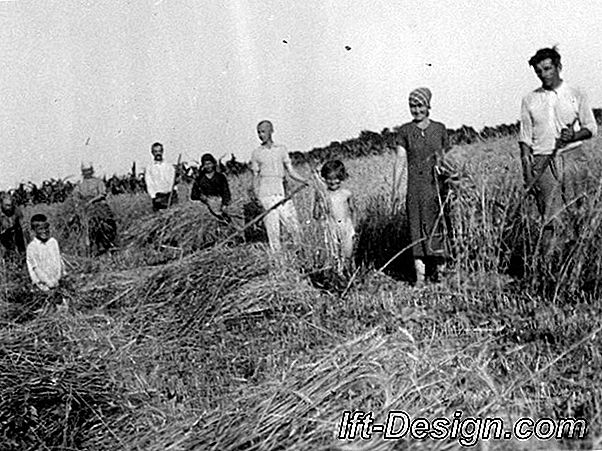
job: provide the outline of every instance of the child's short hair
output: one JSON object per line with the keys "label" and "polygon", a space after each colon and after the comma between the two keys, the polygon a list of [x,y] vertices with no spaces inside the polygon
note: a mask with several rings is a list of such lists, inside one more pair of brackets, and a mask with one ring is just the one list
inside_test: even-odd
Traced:
{"label": "child's short hair", "polygon": [[257,127],[262,126],[260,125],[265,124],[269,125],[270,129],[274,130],[273,129],[273,124],[270,120],[264,119],[265,120],[261,120],[257,125]]}
{"label": "child's short hair", "polygon": [[205,162],[211,162],[215,165],[217,165],[217,161],[213,155],[209,153],[206,153],[202,155],[201,160],[201,164],[203,164]]}
{"label": "child's short hair", "polygon": [[546,59],[551,59],[552,63],[555,67],[559,67],[561,61],[561,57],[558,51],[556,46],[550,48],[543,48],[538,50],[529,60],[529,65],[534,68],[542,61]]}
{"label": "child's short hair", "polygon": [[321,169],[321,176],[325,179],[332,175],[341,180],[344,180],[348,178],[348,174],[342,161],[338,160],[330,160],[323,165]]}
{"label": "child's short hair", "polygon": [[163,149],[163,145],[159,142],[156,142],[151,145],[151,154],[154,149],[154,148],[158,147],[162,147],[160,148]]}
{"label": "child's short hair", "polygon": [[32,227],[35,223],[41,223],[48,222],[46,215],[39,213],[38,214],[34,214],[31,218],[30,223]]}

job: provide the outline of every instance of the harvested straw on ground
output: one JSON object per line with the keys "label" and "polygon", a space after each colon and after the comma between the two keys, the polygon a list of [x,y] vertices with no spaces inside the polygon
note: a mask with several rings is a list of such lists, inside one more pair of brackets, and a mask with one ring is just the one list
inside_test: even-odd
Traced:
{"label": "harvested straw on ground", "polygon": [[[133,294],[132,298],[141,300],[140,304],[130,307],[136,310],[136,323],[143,331],[155,323],[150,334],[155,335],[159,334],[167,339],[176,338],[191,334],[197,336],[209,327],[251,315],[283,308],[283,305],[275,305],[271,302],[278,284],[274,285],[275,280],[287,287],[285,292],[293,295],[313,290],[306,282],[301,282],[298,275],[287,272],[288,276],[283,277],[277,262],[270,261],[264,250],[252,245],[233,248],[223,247],[218,249],[212,248],[192,254],[180,261],[171,263],[151,273]],[[260,291],[252,295],[252,288]]]}
{"label": "harvested straw on ground", "polygon": [[[235,249],[225,248],[204,250],[156,270],[140,283],[139,289],[117,302],[127,311],[132,331],[137,337],[130,350],[144,366],[138,368],[137,373],[147,386],[162,387],[160,396],[191,408],[207,409],[246,380],[259,380],[272,370],[281,359],[288,358],[287,353],[272,352],[278,342],[283,349],[302,341],[318,343],[314,336],[326,334],[300,320],[311,313],[319,293],[292,271],[283,271],[278,265],[267,258],[264,250],[251,246]],[[168,372],[162,372],[158,368],[173,368]],[[139,300],[137,305],[128,304],[133,299]]]}
{"label": "harvested straw on ground", "polygon": [[[47,449],[83,449],[85,441],[96,435],[111,435],[115,419],[127,411],[128,402],[108,358],[112,346],[119,346],[119,342],[109,343],[114,339],[113,323],[107,316],[99,322],[68,316],[49,315],[24,325],[12,325],[0,329],[0,424],[0,448],[4,450]],[[103,334],[96,333],[103,323]]]}
{"label": "harvested straw on ground", "polygon": [[164,246],[180,249],[184,255],[207,247],[232,233],[232,228],[226,224],[220,222],[208,212],[206,208],[193,203],[182,203],[160,212],[151,216],[146,216],[136,221],[124,231],[124,242],[129,246],[133,246],[138,249],[150,247],[157,248]]}
{"label": "harvested straw on ground", "polygon": [[[215,309],[216,301],[231,291],[253,279],[268,274],[272,264],[266,256],[265,251],[252,245],[246,246],[210,248],[197,252],[177,261],[167,264],[150,274],[145,282],[141,284],[131,298],[138,300],[138,304],[132,307],[137,309],[137,323],[150,325],[159,318],[166,318],[161,321],[163,333],[176,337],[181,333],[180,328],[189,328],[196,324],[203,324]],[[155,327],[153,334],[159,332]]]}
{"label": "harvested straw on ground", "polygon": [[[387,450],[395,448],[392,441],[384,440],[377,434],[367,441],[360,439],[359,434],[353,439],[338,439],[343,412],[359,410],[373,413],[374,422],[384,422],[390,410],[405,410],[412,418],[446,416],[451,418],[455,404],[466,397],[463,387],[457,385],[461,379],[471,386],[470,403],[485,396],[493,390],[489,385],[489,376],[486,372],[476,373],[454,363],[455,358],[484,360],[479,355],[483,342],[466,347],[449,347],[445,349],[434,347],[432,342],[418,343],[406,332],[388,338],[380,334],[378,330],[371,330],[329,350],[325,350],[302,361],[293,361],[281,375],[258,387],[249,386],[219,408],[203,413],[198,417],[167,425],[152,435],[131,439],[130,446],[141,446],[147,450],[173,449],[188,451],[200,449],[222,451],[246,449],[253,450],[285,449],[294,451],[309,450],[345,450],[358,449]],[[434,441],[399,441],[394,442],[419,450],[433,449]],[[491,404],[491,409],[499,409],[498,402]]]}
{"label": "harvested straw on ground", "polygon": [[307,280],[303,280],[297,272],[285,270],[275,274],[269,274],[256,277],[230,291],[224,296],[216,300],[215,308],[205,326],[223,323],[230,324],[250,318],[272,318],[280,314],[287,313],[302,316],[312,310],[315,299],[318,295],[317,290],[312,287]]}

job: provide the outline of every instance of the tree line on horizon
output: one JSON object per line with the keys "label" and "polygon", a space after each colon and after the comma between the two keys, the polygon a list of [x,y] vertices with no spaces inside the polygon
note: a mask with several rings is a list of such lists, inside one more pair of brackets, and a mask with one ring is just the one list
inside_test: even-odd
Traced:
{"label": "tree line on horizon", "polygon": [[[343,141],[333,141],[329,145],[304,152],[295,151],[289,154],[294,165],[306,164],[315,165],[330,159],[350,159],[380,154],[396,147],[400,125],[391,129],[385,128],[379,133],[371,131],[361,131],[358,137]],[[71,194],[77,183],[64,179],[51,178],[42,182],[39,186],[32,182],[21,183],[15,188],[8,190],[18,205],[50,204],[65,201]],[[497,138],[517,135],[519,130],[519,121],[512,124],[502,124],[495,127],[486,126],[480,131],[465,125],[457,129],[447,129],[451,145],[471,144]],[[108,192],[113,195],[142,193],[147,191],[143,172],[138,173],[134,162],[130,171],[124,175],[114,175],[109,178],[102,177]],[[219,161],[220,170],[227,175],[239,175],[251,170],[249,163],[239,162],[232,153],[231,158],[225,162]],[[191,183],[197,176],[200,169],[198,164],[182,162],[175,169],[180,182]],[[593,110],[597,123],[602,125],[602,109],[597,108]]]}

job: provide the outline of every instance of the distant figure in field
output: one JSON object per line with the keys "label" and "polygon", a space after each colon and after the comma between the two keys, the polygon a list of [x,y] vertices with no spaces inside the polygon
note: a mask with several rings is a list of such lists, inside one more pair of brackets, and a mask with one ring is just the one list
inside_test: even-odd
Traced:
{"label": "distant figure in field", "polygon": [[176,204],[178,200],[177,191],[175,184],[175,171],[174,166],[165,162],[163,157],[164,153],[163,144],[156,142],[151,147],[151,153],[153,157],[153,164],[145,170],[145,180],[148,193],[152,200],[153,211],[156,211],[169,208],[172,205]]}
{"label": "distant figure in field", "polygon": [[588,172],[588,158],[581,145],[583,141],[591,138],[597,134],[597,124],[586,95],[582,90],[573,87],[562,80],[560,74],[562,67],[560,55],[555,47],[539,49],[529,61],[542,85],[522,98],[519,142],[524,180],[527,186],[533,185],[538,208],[544,222],[545,233],[549,236],[555,228],[559,214],[567,204],[584,193]]}
{"label": "distant figure in field", "polygon": [[337,262],[339,271],[351,270],[353,266],[353,256],[355,237],[356,209],[352,192],[348,188],[343,188],[342,184],[348,177],[344,164],[339,160],[332,160],[327,162],[322,166],[320,174],[326,185],[326,191],[316,190],[313,215],[316,220],[323,220],[325,235],[329,250]]}
{"label": "distant figure in field", "polygon": [[27,247],[26,254],[27,267],[31,279],[35,287],[42,291],[47,292],[54,288],[58,287],[60,281],[64,274],[64,266],[58,244],[55,238],[50,237],[50,226],[46,216],[42,214],[34,214],[31,219],[31,228],[34,234],[34,238]]}
{"label": "distant figure in field", "polygon": [[[286,171],[296,181],[306,184],[305,178],[298,174],[293,167],[287,150],[285,146],[274,143],[272,139],[273,127],[271,121],[263,120],[257,126],[257,132],[261,145],[252,152],[251,167],[253,174],[253,193],[266,211],[285,198],[284,185],[284,179]],[[300,240],[300,228],[295,208],[291,199],[265,215],[264,221],[271,251],[277,252],[281,251],[280,232],[281,221],[292,235],[294,241],[297,245]]]}
{"label": "distant figure in field", "polygon": [[117,233],[117,226],[114,215],[110,207],[106,201],[106,190],[105,183],[94,175],[94,170],[92,165],[85,167],[82,165],[81,169],[82,177],[82,181],[74,188],[73,193],[74,198],[82,207],[84,214],[84,220],[86,225],[88,242],[93,255],[101,255],[114,247]]}
{"label": "distant figure in field", "polygon": [[407,156],[407,189],[406,206],[413,252],[416,275],[416,285],[421,287],[424,283],[427,265],[433,265],[435,279],[438,280],[441,276],[448,256],[445,244],[445,228],[447,223],[442,202],[443,187],[439,184],[438,172],[440,163],[450,146],[445,125],[430,119],[431,91],[423,87],[412,91],[409,96],[409,106],[413,120],[400,127],[398,144]]}
{"label": "distant figure in field", "polygon": [[216,159],[210,153],[206,153],[201,158],[201,166],[200,171],[194,182],[191,190],[190,199],[194,201],[200,201],[206,205],[214,216],[222,220],[229,221],[230,218],[227,212],[227,208],[231,202],[231,195],[228,181],[225,175],[216,171],[217,163]]}
{"label": "distant figure in field", "polygon": [[2,246],[0,248],[0,255],[9,259],[13,259],[17,260],[25,255],[27,237],[23,230],[22,224],[23,220],[23,214],[20,208],[16,205],[12,196],[8,193],[2,193],[0,196],[0,242]]}

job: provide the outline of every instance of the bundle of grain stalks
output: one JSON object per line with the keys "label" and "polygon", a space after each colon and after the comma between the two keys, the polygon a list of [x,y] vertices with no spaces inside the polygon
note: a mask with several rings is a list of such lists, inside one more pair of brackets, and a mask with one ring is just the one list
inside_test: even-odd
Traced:
{"label": "bundle of grain stalks", "polygon": [[509,235],[520,248],[522,252],[520,256],[526,283],[531,290],[543,294],[556,301],[562,298],[571,299],[577,294],[587,298],[597,298],[602,292],[602,254],[599,244],[602,237],[602,184],[599,184],[577,203],[568,206],[561,213],[561,219],[555,227],[553,234],[546,236],[540,222],[524,214],[517,220],[513,235]]}
{"label": "bundle of grain stalks", "polygon": [[135,221],[124,231],[123,242],[128,246],[132,246],[137,249],[151,248],[156,249],[172,249],[178,251],[183,255],[208,247],[232,233],[236,228],[232,225],[219,220],[208,212],[207,208],[196,203],[183,203],[150,216],[145,216]]}
{"label": "bundle of grain stalks", "polygon": [[284,270],[278,273],[262,275],[252,279],[228,293],[217,302],[209,321],[204,324],[210,326],[216,324],[231,324],[251,318],[267,318],[272,319],[277,315],[291,314],[301,317],[311,312],[318,294],[314,288],[296,272],[289,270]]}
{"label": "bundle of grain stalks", "polygon": [[[281,313],[304,314],[311,310],[311,302],[315,297],[317,292],[295,272],[271,266],[269,262],[262,262],[254,251],[233,250],[221,261],[213,261],[214,255],[195,255],[195,260],[189,258],[153,274],[144,289],[146,299],[139,305],[136,316],[149,324],[154,322],[162,325],[153,329],[153,334],[162,333],[167,338],[182,337],[191,334],[195,336],[213,329],[234,328],[250,319],[270,319]],[[239,255],[238,264],[234,261],[234,254]],[[158,317],[165,319],[157,322]]]}
{"label": "bundle of grain stalks", "polygon": [[387,271],[404,280],[410,280],[413,276],[413,264],[409,252],[398,254],[410,244],[405,212],[391,212],[391,200],[388,193],[377,193],[369,197],[357,228],[356,257],[356,262],[371,267],[380,268],[392,258],[395,259],[387,266]]}
{"label": "bundle of grain stalks", "polygon": [[322,231],[324,256],[323,254],[324,265],[334,269],[338,274],[342,274],[344,269],[338,242],[338,233],[333,222],[327,219],[332,216],[332,207],[326,186],[317,169],[312,172],[312,184],[314,191],[311,208],[314,219],[320,219],[320,227]]}
{"label": "bundle of grain stalks", "polygon": [[[135,309],[135,323],[143,332],[148,330],[151,335],[159,335],[175,339],[190,331],[202,326],[218,311],[222,299],[232,291],[254,279],[268,275],[271,270],[278,271],[278,261],[271,261],[263,250],[252,245],[233,247],[221,246],[200,251],[182,259],[163,266],[150,274],[134,295],[123,299],[125,303],[134,298],[138,304],[128,306]],[[253,301],[240,299],[239,303]]]}
{"label": "bundle of grain stalks", "polygon": [[511,175],[501,174],[493,184],[474,177],[469,171],[462,178],[462,182],[454,185],[453,189],[449,191],[445,200],[445,208],[449,211],[448,235],[452,252],[459,266],[465,270],[474,271],[494,271],[502,269],[509,257],[508,243],[503,240],[510,224],[515,218],[511,218],[512,210],[520,195],[519,190],[519,185]]}
{"label": "bundle of grain stalks", "polygon": [[0,330],[0,426],[0,448],[5,450],[40,449],[82,449],[86,441],[97,436],[111,436],[118,416],[126,412],[128,404],[121,383],[112,368],[108,357],[116,347],[120,346],[121,336],[110,317],[88,318],[49,314],[25,325],[10,325]]}
{"label": "bundle of grain stalks", "polygon": [[220,246],[199,251],[180,260],[163,266],[149,275],[149,279],[141,289],[143,295],[146,299],[145,304],[168,301],[181,307],[207,300],[217,295],[222,295],[256,277],[268,274],[275,261],[271,260],[264,250],[253,245],[234,247]]}
{"label": "bundle of grain stalks", "polygon": [[77,301],[73,305],[74,309],[80,310],[97,309],[108,311],[117,309],[122,300],[136,292],[139,286],[144,283],[148,274],[152,273],[156,269],[153,267],[139,267],[128,269],[122,269],[108,268],[104,265],[98,272],[87,274],[81,274],[77,283]]}
{"label": "bundle of grain stalks", "polygon": [[[47,216],[51,226],[51,236],[55,237],[61,246],[61,252],[69,254],[83,256],[88,255],[89,247],[89,241],[87,225],[87,218],[82,206],[69,197],[65,202],[59,204],[43,205],[38,205],[26,208],[26,222],[28,227],[30,218],[33,214],[42,213]],[[29,234],[33,237],[31,230]]]}
{"label": "bundle of grain stalks", "polygon": [[[282,262],[270,261],[265,252],[253,246],[235,248],[208,249],[167,265],[149,275],[136,291],[118,301],[128,313],[130,327],[137,338],[132,350],[138,357],[138,371],[146,382],[145,391],[153,387],[165,398],[196,409],[207,408],[246,380],[260,380],[273,370],[281,359],[288,359],[291,352],[313,346],[329,334],[309,325],[306,319],[311,314],[319,293],[292,270],[282,270]],[[137,300],[137,305],[130,304],[131,300]]]}

